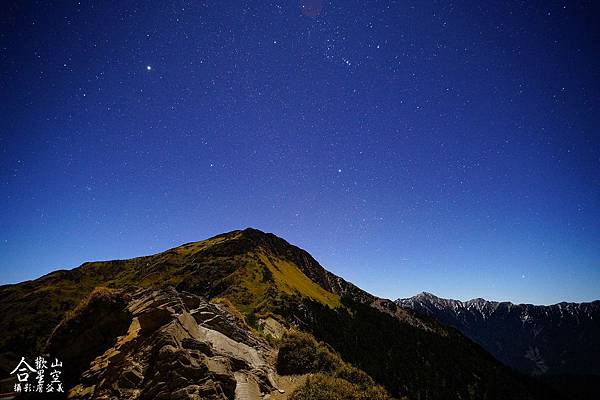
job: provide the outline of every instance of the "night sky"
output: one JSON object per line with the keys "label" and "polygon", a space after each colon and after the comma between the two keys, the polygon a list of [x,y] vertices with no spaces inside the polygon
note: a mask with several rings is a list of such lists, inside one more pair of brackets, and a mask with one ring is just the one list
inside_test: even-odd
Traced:
{"label": "night sky", "polygon": [[459,2],[323,0],[281,1],[4,1],[0,16],[0,284],[35,278],[55,269],[75,267],[85,261],[124,258],[152,254],[183,243],[250,226],[277,234],[310,252],[325,267],[377,295],[389,298],[407,297],[422,291],[459,299],[478,297],[519,302],[547,303],[600,299],[600,9],[593,1]]}

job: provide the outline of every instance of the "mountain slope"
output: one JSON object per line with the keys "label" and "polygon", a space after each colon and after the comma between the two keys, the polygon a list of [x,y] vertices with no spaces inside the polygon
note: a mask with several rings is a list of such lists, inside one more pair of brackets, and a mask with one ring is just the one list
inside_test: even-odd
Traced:
{"label": "mountain slope", "polygon": [[600,375],[600,301],[589,303],[561,303],[549,306],[539,306],[528,304],[513,304],[509,302],[497,302],[475,299],[464,302],[440,298],[428,293],[422,293],[411,298],[397,300],[397,304],[456,328],[470,338],[481,345],[498,359],[506,364],[526,373],[535,375],[546,374],[593,374]]}
{"label": "mountain slope", "polygon": [[[0,287],[0,329],[7,333],[0,338],[0,364],[6,376],[22,355],[34,356],[43,351],[61,352],[61,346],[56,346],[58,333],[67,332],[59,344],[82,339],[69,336],[69,332],[90,332],[89,323],[79,322],[79,330],[59,328],[69,326],[70,315],[88,304],[87,296],[99,285],[125,293],[136,293],[150,289],[172,292],[172,303],[183,293],[204,298],[214,306],[224,307],[236,319],[235,326],[255,338],[265,321],[309,332],[329,346],[347,362],[363,370],[394,395],[418,399],[522,399],[551,398],[544,388],[503,366],[481,348],[456,331],[427,318],[422,318],[390,301],[376,298],[324,269],[306,252],[273,235],[252,228],[216,236],[201,242],[189,243],[156,255],[125,260],[88,263],[69,271],[57,271],[33,281]],[[171,310],[168,318],[164,311],[154,311],[159,319],[159,331],[174,324],[187,325],[178,317],[193,310],[188,307]],[[116,351],[123,353],[119,343],[132,333],[107,330],[108,334],[98,339],[113,341],[107,352]],[[107,368],[97,349],[84,351],[92,361],[91,368]],[[78,377],[73,378],[85,386],[99,384],[100,377],[91,372]],[[223,395],[233,397],[231,376],[226,374],[229,378],[211,378],[215,385],[228,386]],[[192,339],[203,341],[202,330],[192,323]],[[139,362],[153,372],[157,361],[152,357]],[[240,385],[247,389],[249,376],[259,374],[250,368]],[[243,335],[233,336],[234,328],[227,331],[230,340],[241,344]],[[131,304],[121,311],[132,318]],[[115,376],[120,376],[132,366],[125,365]],[[184,352],[187,358],[190,349],[179,349],[174,352]],[[138,354],[155,354],[151,348]],[[256,351],[260,346],[256,340],[251,344]],[[158,386],[162,381],[160,377],[152,381]],[[86,398],[85,389],[77,395]]]}

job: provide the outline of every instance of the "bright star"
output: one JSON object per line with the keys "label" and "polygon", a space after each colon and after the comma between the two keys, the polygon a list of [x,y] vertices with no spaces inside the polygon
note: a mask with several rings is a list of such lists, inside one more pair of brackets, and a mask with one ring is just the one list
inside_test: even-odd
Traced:
{"label": "bright star", "polygon": [[146,68],[149,72],[152,68],[150,65],[147,65]]}

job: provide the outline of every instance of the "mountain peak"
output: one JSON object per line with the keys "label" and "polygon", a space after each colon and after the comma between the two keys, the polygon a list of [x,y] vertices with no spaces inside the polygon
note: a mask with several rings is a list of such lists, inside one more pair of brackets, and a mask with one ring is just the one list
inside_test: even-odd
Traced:
{"label": "mountain peak", "polygon": [[255,246],[261,246],[265,250],[269,251],[270,250],[279,253],[284,250],[301,251],[303,252],[303,250],[291,244],[282,238],[273,233],[267,232],[251,227],[232,231],[224,234],[218,235],[211,239],[223,238],[227,240],[239,240],[251,242]]}
{"label": "mountain peak", "polygon": [[424,291],[419,293],[415,296],[413,297],[418,298],[435,299],[439,299],[439,297],[429,292]]}
{"label": "mountain peak", "polygon": [[278,237],[272,233],[268,232],[265,232],[259,229],[252,227],[246,227],[246,228],[238,230],[231,232],[231,233],[240,235],[241,236],[245,238],[253,238],[255,239],[260,238],[265,239],[275,237],[279,238]]}
{"label": "mountain peak", "polygon": [[471,306],[472,305],[481,308],[488,304],[495,304],[498,302],[489,301],[483,298],[479,297],[477,298],[471,299],[463,303],[467,306]]}
{"label": "mountain peak", "polygon": [[[274,324],[306,331],[341,353],[347,362],[365,366],[365,371],[399,397],[443,399],[468,397],[474,394],[495,393],[495,398],[536,398],[528,394],[528,384],[518,380],[480,348],[453,330],[395,306],[392,302],[377,298],[323,268],[308,252],[271,233],[251,227],[218,235],[203,241],[187,243],[157,254],[132,259],[87,263],[77,268],[32,281],[0,288],[0,297],[10,301],[0,302],[0,331],[9,332],[0,337],[0,379],[8,376],[18,361],[18,354],[34,355],[44,341],[58,349],[90,345],[88,332],[97,332],[99,327],[120,328],[106,340],[115,344],[115,352],[107,351],[104,341],[86,352],[85,368],[93,358],[98,366],[108,365],[112,380],[131,388],[142,383],[152,398],[166,386],[172,391],[189,381],[161,376],[163,370],[177,373],[196,382],[207,376],[223,387],[212,399],[232,398],[252,380],[256,399],[261,390],[271,391],[276,385],[268,383],[269,372],[263,366],[273,361],[258,357],[275,350],[261,335],[259,327],[270,318]],[[83,375],[90,388],[111,391],[113,381],[104,381],[78,369],[71,374],[74,383]],[[136,360],[124,369],[103,359],[132,350],[126,360]],[[110,318],[118,316],[111,307],[115,300],[122,309],[123,325],[116,326]],[[424,292],[419,295],[423,304],[443,301],[431,293]],[[77,385],[71,389],[78,393],[86,393],[88,386]],[[152,353],[144,353],[142,344],[152,343]],[[236,354],[235,361],[224,361],[223,355]],[[252,355],[242,364],[237,354]],[[184,363],[170,364],[180,359],[177,354],[184,356]],[[137,360],[146,362],[145,367],[139,370]],[[20,330],[13,329],[18,318]],[[453,368],[459,359],[461,368]],[[163,344],[172,337],[172,344]],[[200,390],[196,384],[189,389]]]}

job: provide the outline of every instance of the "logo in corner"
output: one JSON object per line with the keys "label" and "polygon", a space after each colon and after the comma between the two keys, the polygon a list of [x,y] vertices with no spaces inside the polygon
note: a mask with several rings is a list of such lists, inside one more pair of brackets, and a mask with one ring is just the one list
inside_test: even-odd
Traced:
{"label": "logo in corner", "polygon": [[14,392],[21,393],[47,393],[64,392],[63,384],[60,379],[62,364],[56,357],[49,367],[48,362],[43,356],[39,356],[34,359],[33,368],[26,360],[23,356],[18,364],[10,374],[16,376],[18,382],[14,384]]}

